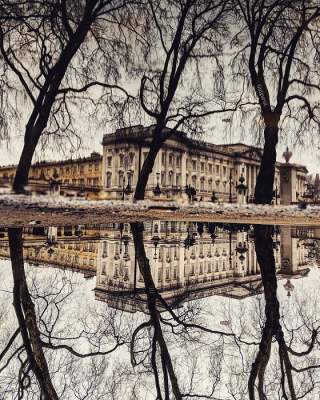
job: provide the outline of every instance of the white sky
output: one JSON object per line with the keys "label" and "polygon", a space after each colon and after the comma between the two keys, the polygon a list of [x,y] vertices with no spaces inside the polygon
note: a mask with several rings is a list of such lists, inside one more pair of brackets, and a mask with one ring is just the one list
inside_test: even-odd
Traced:
{"label": "white sky", "polygon": [[[290,149],[293,153],[292,162],[306,165],[310,173],[315,173],[320,172],[319,147],[315,147],[304,148],[298,145],[294,148],[289,144]],[[10,143],[0,140],[0,165],[5,165],[19,162],[18,161],[21,153],[23,142],[22,134],[13,137]],[[231,137],[222,132],[218,128],[211,130],[215,125],[215,121],[213,117],[211,123],[205,133],[207,140],[214,143],[229,143],[241,141],[250,144],[254,144],[252,140],[243,140],[240,133],[235,131]],[[96,133],[89,132],[86,138],[83,138],[83,145],[80,150],[79,155],[83,156],[88,155],[93,151],[97,151],[102,154],[102,147],[101,143],[103,134],[113,132],[112,127],[104,131],[99,129]],[[63,159],[68,157],[68,155],[64,155],[61,148],[61,152],[49,152],[45,158],[52,159]],[[282,154],[286,147],[286,143],[280,143],[278,147],[278,160],[283,162]],[[43,154],[38,153],[35,158],[35,160],[40,160],[44,159]],[[248,135],[251,137],[254,135]]]}

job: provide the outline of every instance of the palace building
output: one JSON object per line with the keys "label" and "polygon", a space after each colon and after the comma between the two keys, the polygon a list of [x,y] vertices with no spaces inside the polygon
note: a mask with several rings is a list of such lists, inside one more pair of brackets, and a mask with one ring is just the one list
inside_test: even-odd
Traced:
{"label": "palace building", "polygon": [[[185,202],[189,200],[247,203],[253,200],[255,186],[262,155],[261,148],[240,143],[225,145],[219,145],[189,138],[184,132],[174,132],[163,145],[156,157],[152,172],[149,178],[145,195],[145,199]],[[140,125],[116,130],[114,133],[103,135],[103,156],[93,152],[89,157],[70,160],[49,162],[44,161],[32,165],[29,176],[29,189],[40,193],[47,192],[58,186],[60,194],[68,196],[80,196],[91,199],[127,200],[132,198],[140,171],[149,151],[154,127],[144,127]],[[296,203],[303,198],[306,190],[307,171],[306,166],[288,163],[292,154],[288,151],[284,153],[285,163],[277,162],[274,187],[274,204],[289,204]],[[11,183],[15,173],[16,166],[0,167],[0,183]]]}
{"label": "palace building", "polygon": [[[262,149],[241,143],[225,145],[218,145],[197,140],[191,139],[183,132],[176,132],[164,143],[155,160],[153,170],[149,178],[145,197],[149,199],[176,200],[183,200],[193,191],[197,200],[246,203],[252,201],[254,194],[254,190],[262,155]],[[113,199],[129,198],[136,185],[141,168],[150,148],[153,127],[140,126],[118,129],[115,133],[103,135],[103,185],[106,198]],[[304,195],[307,170],[303,165],[290,164],[289,160],[285,163],[277,162],[274,189],[274,203],[290,204],[295,203]]]}
{"label": "palace building", "polygon": [[[93,152],[90,156],[81,158],[58,161],[43,161],[35,163],[31,166],[29,177],[29,184],[30,190],[40,193],[48,192],[53,184],[59,185],[60,194],[70,196],[75,196],[80,194],[86,197],[96,199],[100,198],[100,193],[102,186],[102,157],[99,153]],[[0,182],[11,184],[15,175],[16,167],[15,165],[0,167]]]}

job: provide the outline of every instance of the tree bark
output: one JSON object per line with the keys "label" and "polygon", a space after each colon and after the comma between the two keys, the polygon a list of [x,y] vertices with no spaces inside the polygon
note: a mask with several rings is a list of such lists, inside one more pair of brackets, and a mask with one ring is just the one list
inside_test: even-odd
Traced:
{"label": "tree bark", "polygon": [[162,137],[158,132],[158,129],[154,133],[153,139],[151,143],[149,152],[143,164],[141,171],[139,171],[138,181],[135,190],[134,196],[134,200],[144,200],[145,196],[145,193],[149,177],[152,172],[154,165],[156,157],[158,153],[166,139]]}
{"label": "tree bark", "polygon": [[276,148],[278,141],[278,126],[271,124],[266,124],[264,132],[264,138],[265,140],[262,158],[258,176],[257,179],[255,190],[254,202],[257,204],[271,204],[273,196],[273,188],[275,175],[276,157]]}
{"label": "tree bark", "polygon": [[[16,171],[13,183],[13,191],[18,194],[25,193],[25,187],[28,182],[28,177],[33,157],[38,141],[39,140],[29,139],[26,138]],[[27,137],[27,132],[26,135]]]}

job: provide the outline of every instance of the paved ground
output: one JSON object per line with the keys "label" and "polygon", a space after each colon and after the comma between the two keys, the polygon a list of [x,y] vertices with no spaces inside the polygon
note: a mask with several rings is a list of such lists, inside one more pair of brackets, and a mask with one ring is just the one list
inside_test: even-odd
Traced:
{"label": "paved ground", "polygon": [[138,204],[115,202],[68,201],[64,199],[43,198],[37,199],[25,196],[21,197],[17,196],[13,197],[0,195],[0,226],[6,227],[39,225],[44,226],[56,226],[84,224],[102,224],[116,222],[126,222],[143,221],[156,219],[161,220],[175,220],[213,222],[221,222],[259,224],[302,225],[320,225],[320,207],[310,207],[305,211],[298,210],[297,206],[285,207],[220,205],[209,207],[201,204],[177,208],[174,203],[163,204],[146,202]]}

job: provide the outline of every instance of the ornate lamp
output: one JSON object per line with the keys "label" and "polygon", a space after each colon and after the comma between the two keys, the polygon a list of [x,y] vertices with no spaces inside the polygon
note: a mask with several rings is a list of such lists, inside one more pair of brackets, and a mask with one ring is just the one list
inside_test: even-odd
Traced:
{"label": "ornate lamp", "polygon": [[237,190],[240,195],[245,195],[247,190],[247,185],[244,184],[245,180],[245,179],[241,173],[241,175],[239,179],[239,183],[236,187]]}
{"label": "ornate lamp", "polygon": [[152,237],[151,240],[153,242],[154,248],[154,258],[152,259],[156,260],[157,258],[157,248],[160,241],[160,237],[155,235],[155,236]]}
{"label": "ornate lamp", "polygon": [[290,152],[288,146],[287,145],[286,150],[283,154],[284,155],[282,155],[286,162],[288,164],[292,156],[293,155],[291,151]]}
{"label": "ornate lamp", "polygon": [[287,296],[289,297],[291,296],[291,292],[294,290],[294,286],[290,281],[290,279],[288,279],[286,283],[283,286],[287,292]]}

